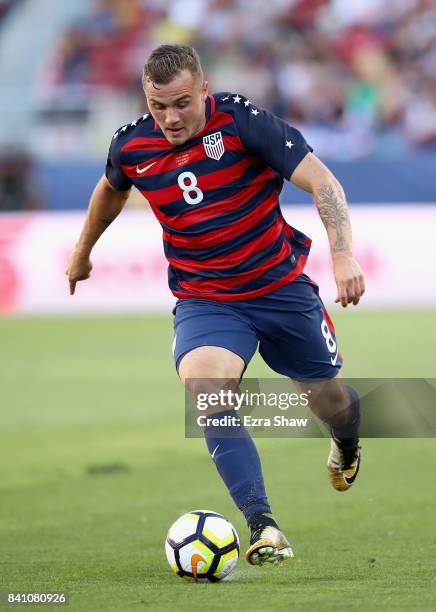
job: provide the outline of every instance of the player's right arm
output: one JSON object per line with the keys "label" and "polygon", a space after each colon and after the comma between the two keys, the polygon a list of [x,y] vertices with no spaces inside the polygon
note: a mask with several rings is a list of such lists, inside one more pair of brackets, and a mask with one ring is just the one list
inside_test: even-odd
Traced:
{"label": "player's right arm", "polygon": [[70,294],[73,295],[75,291],[76,282],[89,278],[92,268],[92,264],[90,258],[91,251],[99,238],[105,230],[119,214],[123,208],[131,189],[120,191],[114,188],[104,175],[99,181],[96,186],[90,200],[87,214],[81,234],[74,250],[70,257],[66,273],[68,277],[70,290]]}

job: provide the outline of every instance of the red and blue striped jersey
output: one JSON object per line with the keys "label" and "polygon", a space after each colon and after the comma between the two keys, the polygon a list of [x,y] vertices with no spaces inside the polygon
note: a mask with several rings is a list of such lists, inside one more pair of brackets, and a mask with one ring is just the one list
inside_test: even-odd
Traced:
{"label": "red and blue striped jersey", "polygon": [[244,97],[229,93],[218,93],[206,98],[206,126],[181,146],[174,146],[167,141],[152,117],[147,114],[116,132],[111,143],[105,174],[113,188],[126,191],[133,185],[145,196],[162,227],[164,249],[169,265],[169,287],[177,298],[203,298],[226,301],[250,299],[273,291],[290,282],[302,272],[310,247],[310,239],[286,223],[280,209],[279,198],[284,178],[289,179],[296,167],[311,149],[300,132],[269,112],[259,109]]}

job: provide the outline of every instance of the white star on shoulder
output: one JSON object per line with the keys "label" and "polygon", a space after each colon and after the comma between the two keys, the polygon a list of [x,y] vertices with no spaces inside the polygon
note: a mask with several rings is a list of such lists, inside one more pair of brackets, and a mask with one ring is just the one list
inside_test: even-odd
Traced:
{"label": "white star on shoulder", "polygon": [[234,103],[240,103],[241,99],[241,98],[238,94],[234,97],[233,98]]}
{"label": "white star on shoulder", "polygon": [[143,115],[142,118],[143,120],[147,119],[147,118],[149,115],[149,113],[147,113]]}
{"label": "white star on shoulder", "polygon": [[249,99],[247,99],[244,103],[245,107],[249,106],[250,102],[251,103]]}
{"label": "white star on shoulder", "polygon": [[130,125],[132,126],[136,126],[137,125],[137,121],[133,121]]}
{"label": "white star on shoulder", "polygon": [[125,126],[120,130],[123,132],[125,132],[127,128],[127,125]]}
{"label": "white star on shoulder", "polygon": [[287,140],[285,146],[289,148],[289,149],[293,148],[291,147],[294,146],[294,142],[293,144],[291,140],[288,141]]}
{"label": "white star on shoulder", "polygon": [[118,131],[113,135],[113,139],[117,138],[117,137],[119,133]]}
{"label": "white star on shoulder", "polygon": [[251,113],[256,116],[258,113],[259,115],[259,111],[257,109],[253,108],[252,110],[251,108]]}
{"label": "white star on shoulder", "polygon": [[223,98],[222,97],[221,101],[227,101],[229,98],[229,96],[227,96]]}

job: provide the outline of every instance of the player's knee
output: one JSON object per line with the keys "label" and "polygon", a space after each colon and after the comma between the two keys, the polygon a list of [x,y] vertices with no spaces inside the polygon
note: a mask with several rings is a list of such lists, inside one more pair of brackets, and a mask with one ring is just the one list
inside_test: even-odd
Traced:
{"label": "player's knee", "polygon": [[216,378],[211,377],[207,378],[189,378],[185,379],[185,387],[192,398],[197,404],[197,408],[201,403],[203,415],[210,415],[234,408],[232,398],[237,391],[239,382],[239,378]]}
{"label": "player's knee", "polygon": [[202,397],[203,402],[208,401],[209,396],[212,398],[210,408],[217,407],[215,408],[226,409],[227,407],[228,391],[236,393],[240,379],[228,378],[217,379],[215,378],[203,378],[199,379],[194,378],[185,380],[185,387],[192,397]]}
{"label": "player's knee", "polygon": [[215,380],[226,380],[233,379],[239,381],[244,368],[244,362],[239,356],[226,349],[218,347],[198,347],[185,355],[181,360],[178,368],[180,377],[183,383],[191,389],[196,389],[206,386],[209,388],[216,386]]}
{"label": "player's knee", "polygon": [[[243,369],[243,362],[238,356],[225,349],[209,350],[205,349],[213,349],[217,347],[200,347],[204,350],[196,349],[182,359],[179,366],[179,375],[189,394],[194,397],[202,397],[202,401],[206,401],[208,405],[207,412],[214,412],[227,409],[226,399],[229,391],[236,392]],[[208,397],[213,398],[209,407]]]}
{"label": "player's knee", "polygon": [[230,376],[224,369],[221,370],[205,368],[201,370],[192,370],[186,369],[184,378],[181,376],[183,384],[187,390],[191,395],[196,396],[199,394],[214,394],[218,393],[222,390],[229,390],[236,391],[239,383],[239,377]]}
{"label": "player's knee", "polygon": [[346,392],[335,390],[328,394],[327,395],[327,411],[329,418],[329,423],[336,426],[342,426],[347,422],[349,413],[349,401]]}
{"label": "player's knee", "polygon": [[313,411],[318,417],[332,425],[341,426],[347,422],[349,410],[349,399],[345,389],[335,385],[322,391],[316,398],[311,401],[311,407]]}

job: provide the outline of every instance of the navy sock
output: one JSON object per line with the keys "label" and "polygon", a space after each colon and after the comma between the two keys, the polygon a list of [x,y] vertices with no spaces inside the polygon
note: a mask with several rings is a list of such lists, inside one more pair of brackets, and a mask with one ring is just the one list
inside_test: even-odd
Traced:
{"label": "navy sock", "polygon": [[[204,427],[204,434],[208,449],[215,463],[217,469],[235,503],[243,513],[249,524],[254,514],[271,512],[265,490],[260,460],[257,450],[252,439],[234,410],[228,410],[212,415],[211,418],[226,419],[225,425],[212,425]],[[233,425],[228,423],[231,418]]]}
{"label": "navy sock", "polygon": [[360,423],[360,400],[358,394],[352,387],[347,385],[346,388],[350,396],[349,415],[346,423],[340,426],[336,426],[332,427],[332,432],[335,437],[342,440],[349,440],[353,442],[357,442]]}

